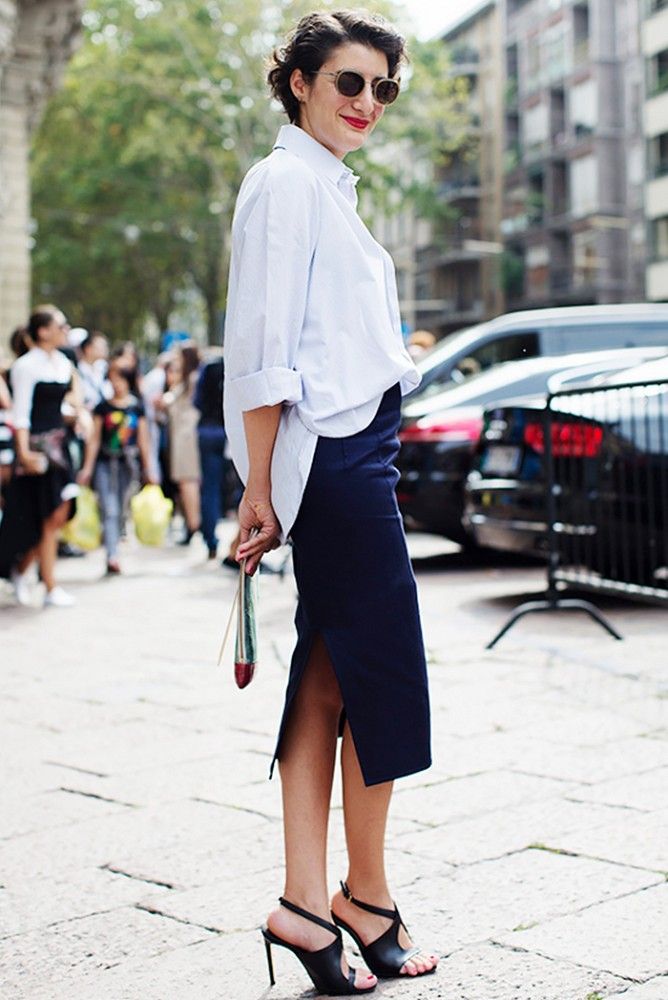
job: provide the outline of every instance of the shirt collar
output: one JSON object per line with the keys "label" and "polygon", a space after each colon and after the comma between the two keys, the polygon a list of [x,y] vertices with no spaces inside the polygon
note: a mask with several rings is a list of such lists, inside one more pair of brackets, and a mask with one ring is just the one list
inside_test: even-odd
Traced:
{"label": "shirt collar", "polygon": [[324,146],[297,125],[287,124],[282,126],[279,130],[274,149],[283,148],[305,160],[316,173],[326,177],[343,190],[351,187],[353,192],[359,178],[354,172]]}

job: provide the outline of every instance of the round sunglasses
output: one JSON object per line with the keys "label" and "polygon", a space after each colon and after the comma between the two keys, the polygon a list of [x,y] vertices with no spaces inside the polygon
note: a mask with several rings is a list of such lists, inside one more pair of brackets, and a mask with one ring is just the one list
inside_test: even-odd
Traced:
{"label": "round sunglasses", "polygon": [[[356,71],[343,69],[337,72],[331,71],[314,71],[314,75],[324,75],[332,77],[338,93],[347,97],[357,97],[364,89],[366,81],[363,75]],[[398,96],[400,88],[399,81],[388,78],[379,78],[371,81],[371,89],[374,100],[381,105],[388,105],[394,102]]]}

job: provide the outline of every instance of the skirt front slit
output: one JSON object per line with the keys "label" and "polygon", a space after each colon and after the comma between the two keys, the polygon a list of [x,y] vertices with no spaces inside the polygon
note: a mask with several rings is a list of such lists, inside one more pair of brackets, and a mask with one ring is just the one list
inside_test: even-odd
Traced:
{"label": "skirt front slit", "polygon": [[398,385],[387,391],[371,424],[357,434],[342,438],[319,438],[300,510],[292,531],[294,569],[299,598],[295,620],[297,635],[274,760],[280,759],[281,739],[316,635],[322,635],[341,690],[345,716],[349,723],[365,783],[369,786],[414,773],[430,766],[430,723],[426,665],[415,583],[395,494],[398,473],[393,464],[399,445],[397,434],[400,416],[400,391]]}

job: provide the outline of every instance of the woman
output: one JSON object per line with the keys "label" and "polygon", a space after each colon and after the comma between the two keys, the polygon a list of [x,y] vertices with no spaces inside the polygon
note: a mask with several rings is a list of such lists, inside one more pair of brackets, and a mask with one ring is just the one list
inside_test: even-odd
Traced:
{"label": "woman", "polygon": [[[393,780],[430,766],[427,681],[415,586],[394,493],[400,396],[418,385],[419,377],[403,345],[393,264],[356,215],[355,175],[341,162],[346,154],[360,148],[399,91],[397,77],[404,50],[403,38],[383,19],[360,11],[305,16],[284,49],[275,54],[268,82],[292,123],[281,127],[273,152],[250,169],[241,187],[235,211],[225,343],[225,422],[234,461],[246,486],[238,512],[242,539],[236,554],[252,575],[263,554],[291,535],[299,600],[296,619],[298,633],[276,751],[283,791],[286,862],[285,892],[263,929],[272,979],[271,944],[294,951],[320,991],[336,995],[369,992],[379,978],[433,972],[438,958],[413,946],[392,900],[384,873],[384,834]],[[350,868],[341,890],[329,901],[326,882],[326,836],[337,739],[340,731],[345,825]],[[371,972],[349,970],[342,950],[341,927],[354,938]]]}
{"label": "woman", "polygon": [[39,561],[40,576],[46,587],[45,605],[66,608],[75,603],[75,599],[56,583],[54,574],[59,533],[74,512],[73,499],[78,493],[66,444],[66,430],[62,402],[70,391],[75,413],[80,409],[80,395],[76,373],[72,364],[58,349],[66,344],[67,323],[62,313],[53,306],[41,306],[31,315],[27,329],[33,347],[15,361],[11,373],[17,466],[8,490],[5,510],[0,530],[0,576],[12,579],[18,603],[32,604],[28,571],[35,559]]}
{"label": "woman", "polygon": [[121,353],[112,356],[108,374],[112,394],[109,399],[100,401],[93,411],[93,430],[86,443],[85,461],[78,478],[79,484],[88,486],[92,479],[100,502],[103,525],[103,540],[106,551],[106,575],[116,575],[122,572],[117,555],[128,498],[133,484],[140,480],[140,460],[145,482],[155,481],[151,475],[148,430],[143,405],[140,401],[135,369],[126,367]]}
{"label": "woman", "polygon": [[168,411],[169,455],[170,478],[178,484],[179,496],[186,529],[180,544],[188,545],[193,536],[200,528],[201,521],[200,508],[200,490],[201,470],[198,447],[197,428],[200,415],[193,402],[193,398],[198,376],[200,362],[199,353],[195,346],[187,345],[179,348],[170,364],[170,391],[162,398]]}

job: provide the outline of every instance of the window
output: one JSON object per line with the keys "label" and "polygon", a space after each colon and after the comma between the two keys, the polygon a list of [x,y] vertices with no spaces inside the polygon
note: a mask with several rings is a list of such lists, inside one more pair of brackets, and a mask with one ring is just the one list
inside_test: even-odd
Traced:
{"label": "window", "polygon": [[460,376],[454,375],[455,380],[460,381],[500,363],[538,356],[539,352],[539,338],[537,332],[523,332],[505,334],[470,351],[466,356],[458,360],[454,370]]}
{"label": "window", "polygon": [[571,209],[574,216],[583,216],[595,211],[598,204],[598,176],[596,156],[590,155],[573,160],[570,165],[570,177]]}
{"label": "window", "polygon": [[594,283],[597,275],[598,265],[597,242],[597,235],[592,229],[573,234],[573,286],[578,287]]}
{"label": "window", "polygon": [[668,217],[654,219],[651,223],[650,238],[651,236],[650,249],[653,260],[668,260]]}
{"label": "window", "polygon": [[545,69],[546,79],[550,82],[563,78],[570,68],[567,56],[566,37],[567,22],[562,21],[544,32]]}
{"label": "window", "polygon": [[560,349],[565,353],[611,349],[634,346],[661,345],[666,343],[668,332],[665,324],[640,322],[627,319],[616,323],[584,323],[555,330],[559,337]]}
{"label": "window", "polygon": [[549,133],[549,116],[547,104],[543,102],[527,110],[524,115],[523,122],[524,144],[529,148],[542,145],[547,140]]}
{"label": "window", "polygon": [[570,119],[576,135],[593,133],[598,117],[598,106],[596,80],[588,79],[573,86],[569,94],[569,109]]}

